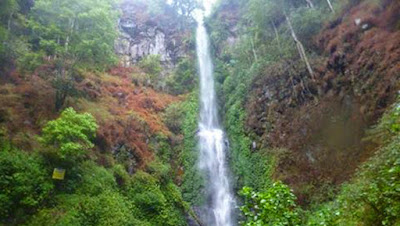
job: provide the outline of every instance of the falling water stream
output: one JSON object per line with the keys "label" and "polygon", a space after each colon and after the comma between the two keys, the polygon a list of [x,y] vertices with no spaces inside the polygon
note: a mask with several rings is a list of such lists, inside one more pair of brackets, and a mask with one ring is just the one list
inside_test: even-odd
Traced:
{"label": "falling water stream", "polygon": [[200,71],[200,95],[201,105],[200,110],[199,133],[200,156],[199,158],[200,168],[204,171],[207,176],[208,204],[207,208],[209,211],[207,218],[207,225],[226,226],[234,225],[232,218],[232,208],[234,201],[233,195],[231,193],[228,176],[228,172],[226,160],[226,150],[224,133],[219,124],[216,97],[214,88],[213,67],[210,55],[208,35],[203,22],[203,15],[197,18],[198,25],[196,38],[197,48],[197,53]]}

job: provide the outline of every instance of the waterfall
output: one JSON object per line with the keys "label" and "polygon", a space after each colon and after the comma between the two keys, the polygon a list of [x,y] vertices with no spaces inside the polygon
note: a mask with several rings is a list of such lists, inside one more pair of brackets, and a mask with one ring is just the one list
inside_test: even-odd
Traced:
{"label": "waterfall", "polygon": [[226,150],[224,133],[219,124],[216,97],[214,88],[213,67],[210,55],[208,35],[203,22],[203,16],[199,16],[197,19],[198,24],[196,38],[197,55],[200,69],[200,98],[201,102],[199,128],[199,142],[200,150],[199,163],[201,170],[203,170],[207,176],[208,206],[209,213],[207,215],[207,225],[226,226],[234,225],[232,217],[232,207],[234,203],[234,199],[230,187],[228,176],[228,172],[226,160]]}

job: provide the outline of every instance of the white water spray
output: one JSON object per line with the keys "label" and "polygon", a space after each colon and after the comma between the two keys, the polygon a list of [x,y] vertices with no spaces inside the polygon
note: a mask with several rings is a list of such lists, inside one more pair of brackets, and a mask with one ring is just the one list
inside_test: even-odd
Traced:
{"label": "white water spray", "polygon": [[218,120],[218,116],[216,98],[214,87],[213,67],[210,55],[208,35],[203,23],[203,16],[197,16],[198,25],[196,38],[197,48],[197,53],[200,70],[200,95],[201,103],[199,128],[200,156],[199,160],[201,169],[205,171],[208,179],[207,183],[208,187],[209,202],[207,208],[210,212],[206,220],[208,225],[223,226],[230,226],[234,224],[232,218],[232,207],[234,203],[234,199],[231,193],[228,177],[228,172],[225,153],[226,149],[225,142],[224,133],[220,127]]}

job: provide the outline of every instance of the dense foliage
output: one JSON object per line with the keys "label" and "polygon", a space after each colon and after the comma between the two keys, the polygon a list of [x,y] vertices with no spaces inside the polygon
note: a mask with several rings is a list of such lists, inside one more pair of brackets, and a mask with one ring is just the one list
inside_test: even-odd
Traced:
{"label": "dense foliage", "polygon": [[[246,220],[242,223],[249,225],[280,225],[275,220],[284,222],[283,225],[395,225],[399,223],[392,213],[397,211],[398,199],[396,166],[397,162],[396,141],[391,141],[393,137],[398,135],[398,114],[393,111],[383,116],[382,122],[371,130],[365,138],[377,142],[381,149],[356,174],[355,179],[342,187],[335,185],[328,181],[321,185],[317,182],[320,178],[316,178],[295,191],[303,199],[298,202],[318,203],[312,206],[305,206],[306,216],[289,204],[287,209],[271,209],[268,205],[276,200],[283,205],[294,198],[287,188],[286,198],[274,198],[273,181],[278,175],[293,174],[293,178],[284,182],[296,184],[302,179],[302,172],[291,166],[295,162],[300,160],[295,157],[286,157],[288,149],[276,150],[269,141],[272,130],[277,129],[274,122],[284,114],[285,108],[291,108],[299,112],[303,103],[312,102],[317,103],[322,91],[314,89],[315,72],[320,66],[319,61],[324,60],[326,56],[322,56],[320,47],[316,43],[315,37],[328,23],[328,30],[340,23],[342,11],[358,4],[358,1],[322,1],[224,0],[219,3],[214,13],[207,21],[209,27],[216,67],[217,91],[221,99],[224,121],[230,141],[230,164],[235,176],[234,181],[237,189],[246,186],[242,191],[244,202],[242,212]],[[257,117],[260,131],[254,130],[249,125],[249,116],[254,110],[251,102],[258,99],[258,103],[267,102],[253,117]],[[285,221],[290,215],[288,211],[296,215],[293,222]],[[302,133],[302,126],[298,130],[289,127],[292,125],[289,118],[288,127],[298,133]],[[270,87],[277,87],[277,96],[272,96]],[[261,87],[257,97],[253,92],[257,85]],[[283,99],[291,99],[287,105],[280,103]],[[287,142],[284,138],[287,134],[281,132],[282,142]],[[321,186],[321,195],[315,190],[316,186]],[[285,164],[286,169],[278,168],[279,164]],[[342,82],[327,85],[342,86]],[[383,1],[368,1],[373,4]],[[262,84],[266,81],[274,84]],[[261,199],[266,205],[262,206]],[[300,114],[309,114],[304,111]]]}
{"label": "dense foliage", "polygon": [[[172,150],[169,133],[160,117],[164,107],[176,99],[164,93],[158,93],[162,107],[145,97],[147,103],[134,106],[147,111],[142,115],[129,108],[130,120],[138,120],[128,125],[124,125],[117,109],[111,109],[116,119],[107,134],[115,135],[115,125],[134,132],[138,137],[129,148],[120,138],[107,150],[109,140],[98,136],[105,122],[110,119],[107,106],[117,84],[140,88],[144,86],[177,94],[189,93],[194,88],[195,66],[192,59],[183,59],[177,68],[166,73],[158,55],[149,55],[136,65],[134,70],[139,72],[141,77],[137,81],[135,73],[131,73],[133,81],[127,79],[128,85],[117,75],[108,75],[105,71],[117,67],[117,59],[114,52],[114,43],[118,34],[119,1],[105,0],[66,1],[30,0],[8,0],[0,2],[0,63],[2,87],[18,87],[23,95],[1,92],[0,123],[0,187],[0,224],[9,225],[25,224],[30,225],[186,225],[185,214],[194,215],[182,197],[181,192],[174,182],[178,162],[170,162],[175,157],[180,157],[179,151]],[[188,21],[195,4],[189,1],[174,1],[172,7],[163,1],[140,1],[147,6],[147,14],[157,18],[168,12],[174,20]],[[15,109],[18,116],[29,113],[34,119],[24,119],[21,130],[30,130],[15,132],[9,125],[20,127],[18,123],[11,120]],[[54,168],[65,169],[64,180],[51,179]],[[139,147],[145,149],[143,155],[154,154],[154,158],[140,159],[141,165],[137,163]],[[25,109],[16,109],[13,102],[4,101],[8,95],[24,105]],[[25,145],[16,145],[8,138],[21,136]],[[103,99],[92,96],[87,88],[101,91]],[[149,129],[149,121],[157,126],[157,132]],[[87,109],[94,114],[76,112],[71,106],[80,111]],[[105,82],[114,86],[109,90],[103,87]],[[171,111],[166,113],[166,117],[176,118]],[[174,128],[173,121],[167,119],[169,127]],[[146,112],[154,110],[153,115],[147,117]],[[137,90],[129,90],[133,95],[138,95]],[[181,27],[190,25],[182,22]],[[26,86],[21,83],[35,83]],[[152,109],[145,109],[153,103]],[[82,88],[82,83],[90,83]],[[143,144],[137,141],[144,138]],[[44,93],[44,99],[38,97]],[[180,131],[180,125],[174,125]],[[103,77],[106,73],[109,80]]]}
{"label": "dense foliage", "polygon": [[[188,48],[185,58],[177,59],[173,68],[158,55],[148,55],[129,68],[119,67],[114,50],[114,43],[118,36],[118,0],[0,0],[0,224],[9,225],[187,225],[189,221],[197,220],[196,212],[207,202],[205,179],[198,167],[198,119],[199,105],[195,59],[193,40],[182,40]],[[239,191],[237,199],[242,214],[237,218],[246,225],[400,225],[400,106],[398,101],[376,122],[392,100],[387,89],[369,84],[353,85],[367,77],[378,80],[386,74],[373,63],[375,54],[396,59],[396,43],[384,47],[385,51],[394,51],[390,57],[374,48],[379,42],[374,39],[367,45],[355,47],[355,42],[362,42],[362,35],[372,35],[376,27],[383,26],[386,33],[399,28],[398,18],[382,18],[397,26],[391,26],[374,18],[355,28],[357,32],[337,36],[337,42],[323,50],[321,31],[328,30],[328,37],[342,21],[347,21],[346,32],[356,21],[348,10],[364,1],[375,6],[374,15],[389,4],[390,0],[302,0],[220,0],[206,24],[209,31],[214,59],[216,86],[222,118],[229,141],[228,157],[234,191]],[[303,180],[301,173],[320,175],[315,172],[299,172],[293,165],[305,159],[312,165],[319,158],[307,152],[300,160],[289,148],[277,148],[270,140],[277,139],[293,142],[287,132],[272,138],[271,131],[283,129],[274,123],[289,109],[304,115],[300,130],[290,122],[285,125],[300,134],[312,135],[303,120],[316,116],[300,107],[318,105],[323,92],[339,97],[346,105],[352,95],[361,102],[376,88],[382,98],[375,101],[377,113],[372,116],[362,113],[372,110],[366,106],[360,106],[359,114],[373,126],[363,136],[369,153],[362,156],[354,147],[346,147],[340,155],[352,155],[360,167],[342,180],[330,181],[319,175],[303,186],[290,186]],[[143,10],[137,18],[160,29],[173,18],[174,33],[194,25],[192,15],[196,7],[204,7],[194,0],[134,0]],[[364,67],[359,77],[355,66],[346,68],[346,59],[354,49],[371,49],[374,53],[365,52],[369,61],[353,61]],[[254,103],[261,103],[261,113],[255,116],[259,129],[252,128],[250,122]],[[52,175],[54,168],[66,169],[64,180],[53,180]],[[279,93],[273,97],[270,84],[275,86]],[[166,48],[180,38],[174,34]],[[346,114],[350,121],[357,119],[356,115]],[[254,95],[256,87],[263,91]],[[334,122],[340,116],[328,118]],[[296,175],[287,180],[286,174]],[[396,90],[397,83],[389,86]],[[347,89],[330,89],[343,86]],[[337,51],[341,43],[345,47]],[[135,29],[142,26],[134,24]]]}
{"label": "dense foliage", "polygon": [[172,75],[168,79],[166,83],[168,91],[174,94],[182,94],[187,93],[193,90],[196,86],[197,79],[196,74],[197,76],[196,67],[196,61],[190,58],[185,58],[180,61],[177,65],[175,70]]}
{"label": "dense foliage", "polygon": [[57,154],[61,159],[70,158],[75,159],[80,157],[85,154],[89,149],[94,147],[94,145],[91,141],[95,136],[98,126],[93,116],[87,113],[83,114],[77,114],[73,108],[68,108],[63,111],[58,119],[48,122],[47,124],[43,129],[42,135],[40,139],[43,144],[47,146],[51,146],[58,152]]}
{"label": "dense foliage", "polygon": [[183,198],[187,201],[194,205],[200,205],[204,203],[205,187],[204,176],[199,172],[197,162],[198,164],[198,151],[197,138],[199,101],[197,95],[193,92],[186,102],[183,103],[181,107],[183,111],[182,133],[184,136],[182,151],[182,153],[179,157],[182,165],[184,167],[183,182],[182,186],[181,186]]}
{"label": "dense foliage", "polygon": [[280,182],[276,182],[264,192],[255,192],[249,187],[245,187],[239,192],[244,198],[244,205],[240,208],[247,220],[242,224],[247,226],[266,225],[299,225],[300,219],[296,209],[295,199],[296,199],[295,195],[290,191],[289,187]]}
{"label": "dense foliage", "polygon": [[5,0],[0,3],[0,66],[1,70],[5,70],[8,68],[6,66],[12,63],[14,59],[20,57],[27,52],[28,45],[23,35],[26,27],[25,16],[29,11],[33,4],[30,0]]}
{"label": "dense foliage", "polygon": [[139,67],[141,67],[144,71],[148,77],[146,82],[147,84],[151,84],[156,88],[160,86],[160,74],[162,70],[162,68],[160,62],[160,56],[158,55],[150,55],[142,59],[139,63]]}
{"label": "dense foliage", "polygon": [[38,53],[42,52],[44,55],[55,59],[60,57],[66,60],[92,67],[98,68],[102,68],[115,62],[114,53],[114,43],[117,33],[114,28],[117,18],[116,10],[114,8],[115,1],[110,0],[88,1],[78,1],[74,2],[61,0],[55,1],[40,0],[35,2],[31,12],[31,19],[28,25],[33,35],[31,37],[32,48]]}
{"label": "dense foliage", "polygon": [[0,194],[0,219],[3,221],[9,218],[16,218],[23,219],[41,205],[49,196],[54,186],[50,179],[47,170],[42,165],[42,161],[40,157],[36,155],[32,155],[18,150],[0,150],[0,185],[1,189]]}
{"label": "dense foliage", "polygon": [[[48,122],[42,130],[42,135],[39,139],[45,150],[33,153],[29,153],[15,149],[2,138],[2,144],[0,153],[1,171],[0,182],[2,189],[1,194],[0,219],[3,224],[18,224],[26,221],[30,225],[174,225],[186,225],[184,214],[189,210],[187,205],[183,200],[180,190],[172,181],[170,174],[170,168],[162,162],[156,160],[149,164],[145,171],[139,171],[132,175],[128,174],[125,167],[121,165],[114,165],[108,168],[96,164],[88,154],[94,146],[92,142],[97,129],[97,125],[93,117],[87,113],[80,114],[69,108],[62,112],[59,118]],[[67,170],[64,180],[58,181],[51,179],[51,173],[54,167],[62,167]]]}

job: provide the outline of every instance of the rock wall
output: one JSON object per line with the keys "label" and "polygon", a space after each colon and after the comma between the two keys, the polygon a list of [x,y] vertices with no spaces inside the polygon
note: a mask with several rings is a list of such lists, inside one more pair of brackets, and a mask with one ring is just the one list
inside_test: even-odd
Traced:
{"label": "rock wall", "polygon": [[115,51],[120,58],[121,64],[127,67],[139,61],[144,57],[151,55],[160,55],[161,60],[163,65],[169,67],[174,66],[179,60],[181,58],[185,56],[185,47],[182,40],[184,36],[187,32],[183,29],[179,29],[182,27],[179,18],[171,9],[166,6],[162,11],[156,14],[155,14],[148,10],[149,6],[144,3],[125,1],[121,5],[122,14],[118,24],[120,32],[120,35],[115,44]]}

